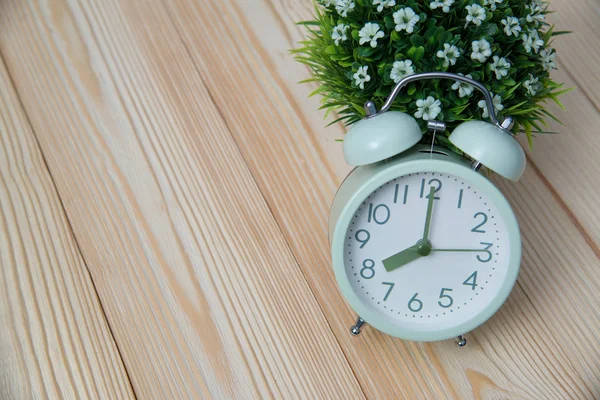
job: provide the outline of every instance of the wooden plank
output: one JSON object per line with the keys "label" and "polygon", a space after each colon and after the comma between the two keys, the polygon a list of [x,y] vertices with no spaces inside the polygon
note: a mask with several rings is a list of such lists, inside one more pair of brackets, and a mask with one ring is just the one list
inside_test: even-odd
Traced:
{"label": "wooden plank", "polygon": [[558,11],[549,18],[557,25],[557,29],[569,29],[575,31],[571,34],[557,37],[555,43],[558,55],[559,69],[552,74],[556,80],[576,89],[561,99],[567,109],[566,113],[553,105],[549,106],[553,113],[563,122],[564,126],[554,122],[549,123],[548,129],[561,135],[539,135],[534,141],[534,149],[529,155],[532,166],[540,171],[547,182],[581,229],[586,239],[600,258],[600,216],[597,211],[597,197],[600,180],[596,171],[599,165],[597,155],[600,151],[600,139],[598,135],[600,131],[600,78],[594,69],[600,60],[600,52],[596,44],[600,41],[600,31],[597,26],[600,10],[596,1],[578,0],[576,8],[571,1],[561,0],[554,0],[551,6]]}
{"label": "wooden plank", "polygon": [[[368,397],[493,397],[556,398],[573,397],[590,398],[597,393],[597,382],[590,372],[597,362],[585,352],[594,351],[593,336],[596,326],[584,327],[584,333],[578,333],[576,343],[565,345],[562,340],[570,336],[562,327],[573,318],[579,326],[595,313],[583,309],[575,316],[568,310],[555,310],[558,300],[545,301],[550,294],[536,285],[537,281],[550,281],[563,292],[562,301],[572,308],[585,297],[564,282],[578,282],[580,271],[562,270],[555,253],[578,255],[586,265],[593,265],[594,255],[557,204],[536,174],[530,171],[520,187],[501,184],[510,199],[520,198],[522,187],[535,188],[531,202],[541,196],[543,208],[528,208],[514,204],[519,217],[539,221],[549,217],[540,210],[553,214],[573,237],[570,248],[560,246],[560,241],[546,253],[526,251],[523,275],[509,301],[497,316],[473,334],[473,346],[461,353],[450,343],[420,345],[398,341],[369,329],[358,342],[347,334],[347,326],[353,317],[338,292],[329,265],[326,233],[326,221],[329,203],[338,184],[349,169],[339,159],[340,148],[330,139],[342,135],[340,126],[325,130],[318,114],[315,99],[305,99],[311,89],[294,84],[307,76],[287,54],[301,36],[294,22],[309,18],[312,12],[310,2],[259,2],[227,1],[200,5],[190,0],[179,0],[168,3],[175,22],[199,69],[208,76],[207,85],[254,174],[323,307],[335,333]],[[584,292],[590,294],[600,286],[598,275],[590,274],[587,278]],[[552,230],[538,222],[533,228],[538,241]],[[575,362],[565,349],[577,351]],[[554,274],[543,277],[548,272],[543,268],[549,268]],[[217,41],[221,44],[218,49],[211,45]]]}
{"label": "wooden plank", "polygon": [[[600,4],[595,0],[553,0],[551,4],[551,9],[556,12],[548,16],[549,21],[555,24],[557,30],[573,31],[571,34],[557,37],[554,41],[561,70],[577,83],[579,96],[584,96],[591,101],[596,110],[600,110],[600,77],[597,72],[596,66],[600,64],[600,51],[598,51],[598,43],[600,43],[600,31],[598,27],[598,20],[600,16]],[[559,81],[564,80],[563,76],[558,76]]]}
{"label": "wooden plank", "polygon": [[10,2],[0,18],[0,44],[60,192],[138,396],[142,398],[325,398],[335,392],[346,398],[362,398],[362,392],[294,258],[227,129],[160,3],[105,1],[76,2],[56,0],[49,4],[34,1]]}
{"label": "wooden plank", "polygon": [[0,399],[65,398],[125,399],[134,397],[131,386],[90,277],[69,226],[58,195],[1,58],[0,60]]}

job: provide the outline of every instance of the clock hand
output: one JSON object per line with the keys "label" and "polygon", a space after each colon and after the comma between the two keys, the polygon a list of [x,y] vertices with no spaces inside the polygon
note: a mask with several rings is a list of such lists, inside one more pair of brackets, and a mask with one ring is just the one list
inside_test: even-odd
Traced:
{"label": "clock hand", "polygon": [[385,259],[382,262],[387,272],[390,272],[411,262],[423,256],[418,252],[418,245],[415,245],[408,248]]}
{"label": "clock hand", "polygon": [[489,252],[489,250],[481,249],[433,249],[432,247],[431,252]]}
{"label": "clock hand", "polygon": [[390,272],[424,256],[428,256],[431,250],[431,246],[428,242],[424,242],[420,239],[415,245],[408,248],[385,259],[382,262],[387,272]]}
{"label": "clock hand", "polygon": [[431,222],[432,213],[433,205],[434,198],[435,188],[436,187],[432,186],[430,188],[429,198],[426,215],[426,219],[425,224],[423,237],[422,241],[427,242],[428,240]]}

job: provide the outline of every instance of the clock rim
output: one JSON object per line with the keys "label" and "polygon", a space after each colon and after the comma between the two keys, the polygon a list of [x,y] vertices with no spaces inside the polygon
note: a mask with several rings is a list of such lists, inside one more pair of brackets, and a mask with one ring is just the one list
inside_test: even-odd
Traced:
{"label": "clock rim", "polygon": [[[353,192],[343,206],[335,225],[331,240],[332,264],[338,285],[344,297],[351,307],[366,323],[387,334],[406,340],[425,342],[447,340],[474,330],[492,317],[506,301],[516,282],[520,268],[522,247],[519,225],[513,210],[505,197],[493,183],[479,173],[464,165],[451,160],[435,159],[423,159],[401,160],[387,164],[367,177],[361,177],[363,180]],[[344,247],[347,230],[358,208],[371,193],[387,182],[404,175],[424,172],[430,172],[454,175],[471,183],[487,195],[496,207],[508,230],[510,249],[508,271],[499,292],[486,307],[473,317],[456,326],[433,331],[425,331],[405,328],[389,321],[391,319],[376,311],[372,311],[353,289],[346,271],[344,260]],[[373,166],[355,168],[353,173],[362,168],[373,168]],[[348,183],[350,176],[341,185]]]}

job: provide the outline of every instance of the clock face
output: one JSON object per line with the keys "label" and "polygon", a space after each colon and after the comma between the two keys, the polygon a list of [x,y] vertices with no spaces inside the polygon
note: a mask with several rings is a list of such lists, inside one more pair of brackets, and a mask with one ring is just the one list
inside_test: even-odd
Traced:
{"label": "clock face", "polygon": [[352,289],[363,304],[372,312],[395,324],[413,332],[432,332],[465,324],[479,315],[497,298],[508,276],[511,243],[507,227],[498,208],[482,189],[461,177],[435,172],[421,172],[401,176],[386,183],[369,195],[359,207],[351,219],[344,242],[344,258],[345,272]]}

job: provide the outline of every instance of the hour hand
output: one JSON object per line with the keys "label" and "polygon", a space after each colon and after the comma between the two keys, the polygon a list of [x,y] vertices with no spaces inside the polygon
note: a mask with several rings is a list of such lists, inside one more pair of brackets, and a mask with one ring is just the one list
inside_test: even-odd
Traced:
{"label": "hour hand", "polygon": [[382,262],[386,271],[390,272],[407,264],[423,256],[419,252],[418,245],[415,245],[408,248],[385,259]]}

